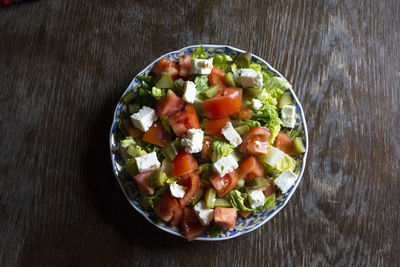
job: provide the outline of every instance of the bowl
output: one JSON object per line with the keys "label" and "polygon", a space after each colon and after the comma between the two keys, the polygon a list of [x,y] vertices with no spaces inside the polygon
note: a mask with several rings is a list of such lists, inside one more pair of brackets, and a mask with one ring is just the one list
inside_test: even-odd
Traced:
{"label": "bowl", "polygon": [[[302,178],[306,162],[308,147],[308,136],[306,124],[302,107],[292,88],[290,89],[291,95],[296,104],[296,122],[295,129],[299,131],[299,136],[303,138],[303,142],[306,148],[306,152],[302,155],[295,158],[298,163],[294,171],[298,176],[295,183],[286,194],[278,196],[276,199],[275,207],[246,218],[239,216],[236,225],[234,229],[226,229],[219,235],[215,237],[211,237],[206,233],[195,240],[218,241],[233,238],[252,231],[263,225],[279,212],[287,203],[295,191]],[[137,88],[140,84],[140,80],[135,76],[130,84],[121,97],[116,107],[110,132],[110,149],[113,171],[118,182],[123,192],[130,204],[152,224],[160,229],[177,236],[185,238],[179,231],[179,229],[171,227],[157,217],[154,212],[149,212],[142,209],[139,203],[139,193],[133,179],[124,171],[123,162],[115,148],[119,141],[117,137],[118,131],[118,121],[120,117],[120,112],[127,108],[121,101],[123,96],[128,92]],[[161,58],[165,57],[176,62],[182,57],[192,52],[201,45],[193,45],[163,55],[155,60],[136,75],[144,76],[148,75],[153,65]],[[210,55],[224,53],[232,56],[246,52],[230,46],[220,45],[202,45]],[[272,72],[277,76],[284,77],[277,71],[271,65],[261,58],[252,54],[252,61],[262,65],[263,70]]]}

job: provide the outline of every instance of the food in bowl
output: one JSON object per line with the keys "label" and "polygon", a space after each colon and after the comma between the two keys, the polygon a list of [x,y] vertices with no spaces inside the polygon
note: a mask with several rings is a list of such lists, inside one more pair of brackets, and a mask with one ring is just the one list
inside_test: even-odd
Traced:
{"label": "food in bowl", "polygon": [[159,218],[172,227],[176,227],[189,240],[193,240],[206,233],[210,236],[215,236],[225,229],[234,229],[237,225],[238,218],[245,218],[275,207],[277,197],[286,194],[296,182],[298,175],[295,171],[299,164],[296,160],[307,150],[296,128],[296,107],[290,92],[292,86],[285,78],[278,76],[273,72],[264,70],[261,65],[253,61],[252,55],[248,52],[242,53],[232,56],[222,53],[208,53],[201,45],[191,53],[181,57],[176,61],[164,57],[158,60],[146,75],[137,77],[141,82],[138,87],[125,93],[121,100],[125,108],[121,110],[118,122],[118,144],[117,149],[126,171],[134,182],[140,194],[141,209],[155,213]]}

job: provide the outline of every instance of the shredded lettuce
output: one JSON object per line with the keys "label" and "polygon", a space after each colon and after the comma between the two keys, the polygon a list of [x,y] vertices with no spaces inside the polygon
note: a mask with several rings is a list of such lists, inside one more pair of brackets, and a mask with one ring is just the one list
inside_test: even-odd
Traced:
{"label": "shredded lettuce", "polygon": [[233,60],[229,55],[223,54],[215,54],[213,58],[213,66],[224,71],[227,71],[229,66],[229,62],[232,62]]}
{"label": "shredded lettuce", "polygon": [[292,88],[292,86],[285,78],[281,77],[273,77],[267,81],[264,85],[263,87],[268,90],[273,90],[271,89],[278,88],[283,90],[283,91],[287,89]]}
{"label": "shredded lettuce", "polygon": [[134,177],[139,173],[135,158],[129,158],[131,159],[127,159],[125,169],[128,174],[133,178]]}
{"label": "shredded lettuce", "polygon": [[208,75],[198,75],[194,78],[194,82],[196,86],[196,90],[199,92],[200,92],[208,88],[209,86],[209,79]]}
{"label": "shredded lettuce", "polygon": [[206,59],[208,55],[208,54],[205,50],[203,46],[201,46],[197,48],[192,52],[194,53],[191,53],[191,57],[197,59]]}
{"label": "shredded lettuce", "polygon": [[273,144],[281,129],[281,123],[282,123],[280,119],[279,118],[275,118],[270,120],[267,127],[270,131],[270,133],[269,144]]}
{"label": "shredded lettuce", "polygon": [[208,233],[210,236],[211,237],[216,237],[222,234],[224,228],[215,224],[212,224],[208,229]]}
{"label": "shredded lettuce", "polygon": [[162,187],[158,190],[152,195],[142,195],[140,199],[141,205],[147,210],[154,210],[154,207],[156,204],[168,189],[169,187],[167,186],[163,186],[165,187]]}
{"label": "shredded lettuce", "polygon": [[271,194],[271,195],[265,198],[264,205],[262,208],[262,210],[264,210],[268,208],[271,208],[275,206],[275,201],[276,197],[275,194]]}
{"label": "shredded lettuce", "polygon": [[223,157],[227,156],[229,154],[234,151],[234,147],[230,144],[226,142],[222,141],[214,141],[213,144],[212,161],[214,162],[218,160]]}
{"label": "shredded lettuce", "polygon": [[268,153],[264,156],[262,156],[258,157],[260,163],[261,163],[269,170],[277,170],[279,173],[285,170],[289,170],[293,171],[294,170],[296,166],[296,162],[293,158],[286,154],[282,151],[275,147],[269,145],[268,149]]}
{"label": "shredded lettuce", "polygon": [[124,161],[126,162],[129,160],[128,159],[144,155],[146,153],[137,143],[130,135],[123,140],[120,141],[120,154]]}
{"label": "shredded lettuce", "polygon": [[178,80],[174,81],[174,85],[172,89],[173,92],[178,96],[182,96],[184,91],[184,86],[185,82],[181,79],[176,79]]}
{"label": "shredded lettuce", "polygon": [[202,179],[208,181],[210,177],[214,175],[213,169],[212,168],[212,164],[208,163],[205,163],[200,165],[197,171],[201,178]]}
{"label": "shredded lettuce", "polygon": [[164,116],[160,117],[160,120],[164,128],[168,133],[169,134],[171,135],[171,128],[168,117],[167,116]]}
{"label": "shredded lettuce", "polygon": [[243,193],[235,189],[236,190],[232,190],[229,194],[229,199],[233,207],[234,207],[239,210],[246,211],[253,211],[254,209],[248,207],[244,204],[246,197],[247,199],[247,194],[245,193]]}
{"label": "shredded lettuce", "polygon": [[249,66],[249,68],[253,69],[253,70],[261,72],[262,68],[263,67],[259,64],[255,63],[251,63]]}
{"label": "shredded lettuce", "polygon": [[240,125],[245,125],[249,126],[250,129],[253,128],[261,126],[260,122],[256,121],[257,120],[253,120],[247,119],[249,120],[245,120],[241,121]]}

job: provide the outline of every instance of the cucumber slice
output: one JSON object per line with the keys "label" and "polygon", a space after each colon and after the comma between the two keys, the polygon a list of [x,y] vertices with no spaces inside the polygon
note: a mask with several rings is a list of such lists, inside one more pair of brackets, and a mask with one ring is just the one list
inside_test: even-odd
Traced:
{"label": "cucumber slice", "polygon": [[224,81],[227,85],[231,87],[235,87],[236,85],[235,86],[234,76],[232,72],[227,72],[224,77]]}
{"label": "cucumber slice", "polygon": [[210,87],[202,92],[201,95],[202,95],[208,98],[212,98],[216,93],[217,95],[217,93],[219,89],[219,85],[215,85],[215,86]]}
{"label": "cucumber slice", "polygon": [[205,203],[208,208],[214,208],[214,206],[216,198],[216,193],[215,189],[211,188],[209,188],[206,192],[204,197]]}
{"label": "cucumber slice", "polygon": [[163,89],[170,88],[174,88],[174,84],[172,79],[168,73],[166,72],[162,72],[156,84],[155,83],[155,87]]}
{"label": "cucumber slice", "polygon": [[249,52],[245,52],[245,53],[239,55],[235,58],[235,62],[239,67],[243,68],[247,68],[249,67],[251,63],[251,59],[252,57],[250,53]]}
{"label": "cucumber slice", "polygon": [[283,106],[288,105],[292,105],[292,101],[291,96],[289,92],[284,92],[286,93],[282,94],[278,101],[278,107],[280,110]]}
{"label": "cucumber slice", "polygon": [[296,153],[304,153],[306,150],[301,137],[296,137],[293,142],[294,149]]}
{"label": "cucumber slice", "polygon": [[216,198],[214,204],[215,207],[232,207],[232,206],[229,200],[228,200],[224,198]]}
{"label": "cucumber slice", "polygon": [[239,134],[240,135],[242,136],[250,130],[250,129],[248,125],[243,125],[239,126],[235,128],[234,128]]}

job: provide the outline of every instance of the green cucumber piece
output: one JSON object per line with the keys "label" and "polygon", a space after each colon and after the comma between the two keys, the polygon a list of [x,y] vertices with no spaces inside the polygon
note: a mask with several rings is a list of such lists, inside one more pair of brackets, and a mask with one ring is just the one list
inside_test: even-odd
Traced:
{"label": "green cucumber piece", "polygon": [[232,72],[227,72],[224,76],[224,81],[226,84],[227,85],[231,87],[236,87],[234,79],[234,76]]}
{"label": "green cucumber piece", "polygon": [[214,208],[214,203],[216,199],[216,193],[215,189],[211,188],[209,188],[206,192],[204,197],[205,203],[208,208]]}
{"label": "green cucumber piece", "polygon": [[212,98],[215,94],[217,94],[219,89],[219,85],[215,85],[215,86],[210,87],[202,92],[201,95],[202,95],[208,98]]}
{"label": "green cucumber piece", "polygon": [[178,153],[178,151],[174,143],[175,142],[171,142],[161,150],[162,154],[170,161],[172,161]]}
{"label": "green cucumber piece", "polygon": [[248,125],[243,125],[239,126],[235,128],[234,128],[239,134],[240,135],[242,136],[250,130],[250,129]]}
{"label": "green cucumber piece", "polygon": [[296,153],[304,153],[306,150],[301,137],[295,137],[293,143],[294,149]]}
{"label": "green cucumber piece", "polygon": [[285,93],[281,95],[278,101],[278,107],[280,110],[283,106],[287,105],[291,105],[292,103],[292,101],[291,96],[289,92],[285,92]]}
{"label": "green cucumber piece", "polygon": [[214,204],[215,207],[232,207],[232,206],[229,200],[228,200],[224,198],[216,198]]}
{"label": "green cucumber piece", "polygon": [[133,91],[129,91],[128,93],[123,96],[121,101],[122,103],[127,105],[128,104],[132,102],[135,96],[135,93]]}
{"label": "green cucumber piece", "polygon": [[168,73],[166,72],[162,72],[158,80],[155,85],[155,87],[162,89],[170,88],[174,88],[174,83],[172,79]]}
{"label": "green cucumber piece", "polygon": [[257,177],[255,178],[251,181],[249,183],[249,187],[253,188],[251,189],[256,189],[260,188],[264,186],[268,186],[269,184],[268,180],[265,178],[261,177]]}
{"label": "green cucumber piece", "polygon": [[249,52],[245,52],[245,53],[239,55],[235,58],[235,62],[239,67],[244,68],[248,68],[250,66],[252,57],[250,53]]}

